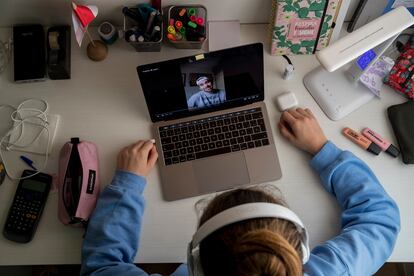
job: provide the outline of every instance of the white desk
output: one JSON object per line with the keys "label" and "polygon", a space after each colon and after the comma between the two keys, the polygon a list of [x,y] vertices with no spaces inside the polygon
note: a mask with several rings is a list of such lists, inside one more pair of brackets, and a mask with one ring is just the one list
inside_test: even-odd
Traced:
{"label": "white desk", "polygon": [[[90,61],[86,56],[84,48],[79,49],[73,40],[72,45],[72,79],[17,85],[12,82],[11,66],[0,77],[0,102],[16,105],[24,99],[33,97],[46,99],[50,105],[50,113],[61,114],[61,120],[47,172],[56,174],[59,149],[64,143],[74,136],[95,142],[99,149],[102,185],[107,185],[111,180],[114,171],[117,152],[124,146],[141,138],[151,138],[151,123],[135,69],[137,65],[198,53],[194,50],[180,50],[164,47],[160,53],[137,53],[126,43],[120,42],[110,47],[108,59],[98,63]],[[269,56],[266,50],[265,55],[265,96],[283,173],[282,179],[272,184],[280,188],[291,208],[302,218],[310,233],[311,247],[336,235],[340,226],[340,210],[334,199],[320,186],[318,177],[308,166],[310,157],[287,143],[277,131],[276,124],[280,115],[273,102],[278,94],[287,91],[294,91],[301,105],[312,109],[329,138],[342,148],[350,150],[370,165],[388,192],[397,202],[401,210],[402,228],[395,249],[389,261],[400,262],[414,262],[414,221],[413,217],[414,171],[413,166],[404,165],[400,159],[395,159],[385,154],[375,156],[361,149],[341,135],[342,128],[346,126],[359,130],[368,126],[397,144],[385,112],[388,106],[404,102],[403,98],[386,87],[381,100],[375,100],[338,122],[331,121],[325,116],[302,84],[302,77],[318,64],[314,56],[292,56],[296,71],[295,77],[289,81],[281,80],[281,74],[286,63],[282,58]],[[184,262],[186,258],[186,247],[196,227],[196,217],[193,205],[200,198],[193,198],[172,202],[163,202],[157,168],[149,176],[145,196],[147,204],[143,224],[140,247],[135,262]],[[79,264],[83,231],[62,225],[57,218],[57,193],[51,193],[33,241],[28,244],[16,244],[0,236],[0,265],[47,264]],[[241,43],[246,44],[261,41],[268,47],[268,25],[241,25]],[[7,180],[0,188],[0,226],[2,229],[17,183]],[[11,29],[0,29],[0,34],[3,39],[10,33]]]}

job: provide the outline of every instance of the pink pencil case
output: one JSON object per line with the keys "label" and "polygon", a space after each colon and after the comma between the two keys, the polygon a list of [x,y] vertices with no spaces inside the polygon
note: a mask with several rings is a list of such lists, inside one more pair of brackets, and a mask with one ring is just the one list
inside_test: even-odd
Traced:
{"label": "pink pencil case", "polygon": [[58,216],[61,222],[66,225],[81,226],[86,226],[90,216],[95,207],[100,190],[100,180],[97,148],[94,143],[85,141],[80,141],[79,138],[72,138],[71,141],[66,143],[61,149],[59,163],[58,188],[59,195],[58,206]]}

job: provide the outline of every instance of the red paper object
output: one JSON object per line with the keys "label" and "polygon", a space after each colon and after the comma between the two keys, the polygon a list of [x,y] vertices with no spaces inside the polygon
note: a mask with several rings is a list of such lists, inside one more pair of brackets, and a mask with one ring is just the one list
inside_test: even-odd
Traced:
{"label": "red paper object", "polygon": [[77,5],[74,3],[72,3],[73,9],[83,28],[87,27],[88,24],[94,20],[94,19],[97,15],[97,8],[95,9],[94,10],[93,6],[87,6]]}

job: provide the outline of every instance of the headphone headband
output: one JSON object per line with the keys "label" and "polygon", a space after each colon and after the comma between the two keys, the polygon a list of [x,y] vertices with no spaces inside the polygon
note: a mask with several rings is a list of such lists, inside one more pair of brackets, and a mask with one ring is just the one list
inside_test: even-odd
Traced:
{"label": "headphone headband", "polygon": [[257,218],[274,218],[283,219],[292,222],[296,227],[301,236],[301,245],[303,257],[301,262],[304,264],[308,261],[310,254],[307,231],[299,217],[291,210],[279,204],[267,203],[260,202],[262,203],[252,203],[242,204],[225,210],[217,214],[208,220],[197,230],[188,246],[188,262],[190,275],[203,275],[199,258],[199,245],[201,241],[214,232],[223,227],[237,222]]}
{"label": "headphone headband", "polygon": [[199,85],[200,85],[200,81],[205,79],[208,80],[210,79],[206,76],[202,76],[198,78],[197,77],[196,84]]}

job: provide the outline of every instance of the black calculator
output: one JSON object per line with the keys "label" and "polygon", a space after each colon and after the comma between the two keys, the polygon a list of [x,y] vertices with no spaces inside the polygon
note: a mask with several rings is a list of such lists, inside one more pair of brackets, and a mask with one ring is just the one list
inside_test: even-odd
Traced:
{"label": "black calculator", "polygon": [[10,240],[21,243],[26,243],[32,240],[44,208],[52,183],[52,176],[42,173],[33,174],[37,171],[25,170],[22,175],[22,177],[29,177],[20,180],[11,206],[4,226],[3,235]]}

